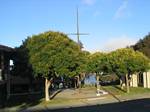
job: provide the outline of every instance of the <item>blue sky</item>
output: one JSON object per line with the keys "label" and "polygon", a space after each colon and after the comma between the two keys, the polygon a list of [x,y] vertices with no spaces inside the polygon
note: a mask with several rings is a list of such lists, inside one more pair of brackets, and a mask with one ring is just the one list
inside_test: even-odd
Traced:
{"label": "blue sky", "polygon": [[[92,52],[99,51],[110,51],[118,48],[125,47],[128,45],[134,44],[141,38],[142,38],[149,33],[150,25],[150,0],[0,0],[0,44],[6,45],[12,47],[18,47],[27,36],[31,36],[34,34],[39,34],[39,33],[51,30],[54,31],[58,31],[66,33],[72,33],[76,32],[76,7],[79,6],[79,15],[80,33],[89,33],[90,35],[85,36],[81,36],[80,40],[81,40],[84,45],[84,49]],[[76,41],[76,36],[69,35],[69,37]]]}

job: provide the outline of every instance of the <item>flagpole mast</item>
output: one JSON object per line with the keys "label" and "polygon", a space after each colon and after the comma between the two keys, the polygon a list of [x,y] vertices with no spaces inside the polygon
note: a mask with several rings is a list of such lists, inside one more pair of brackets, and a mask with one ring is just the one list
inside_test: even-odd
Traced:
{"label": "flagpole mast", "polygon": [[70,33],[66,35],[76,35],[77,37],[77,43],[79,46],[80,50],[83,48],[82,43],[80,41],[80,35],[90,35],[87,33],[80,33],[79,28],[79,14],[78,7],[77,5],[76,12],[76,33]]}
{"label": "flagpole mast", "polygon": [[78,6],[77,9],[77,16],[76,14],[77,18],[77,41],[80,46],[79,34],[80,36],[79,31],[79,25],[78,12]]}

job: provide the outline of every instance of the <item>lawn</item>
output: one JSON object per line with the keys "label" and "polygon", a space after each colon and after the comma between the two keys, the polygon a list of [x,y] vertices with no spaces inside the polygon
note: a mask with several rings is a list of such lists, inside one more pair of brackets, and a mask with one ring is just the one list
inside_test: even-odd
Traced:
{"label": "lawn", "polygon": [[128,95],[132,95],[141,94],[150,93],[150,89],[141,87],[130,87],[130,93],[126,93],[126,88],[125,88],[122,90],[119,85],[114,85],[116,86],[103,86],[102,88],[107,90],[109,92],[115,95],[122,95],[120,96]]}

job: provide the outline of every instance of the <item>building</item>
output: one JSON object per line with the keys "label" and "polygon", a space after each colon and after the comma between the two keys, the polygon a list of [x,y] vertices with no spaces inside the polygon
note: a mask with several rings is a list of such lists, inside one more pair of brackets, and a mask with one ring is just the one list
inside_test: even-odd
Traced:
{"label": "building", "polygon": [[14,49],[3,45],[0,45],[0,106],[2,106],[6,99],[7,100],[9,98],[10,94],[10,60],[12,59],[14,51]]}

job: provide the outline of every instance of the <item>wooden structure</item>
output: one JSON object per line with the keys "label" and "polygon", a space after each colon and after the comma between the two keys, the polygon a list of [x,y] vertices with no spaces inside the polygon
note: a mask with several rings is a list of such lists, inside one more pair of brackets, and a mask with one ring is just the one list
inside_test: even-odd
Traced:
{"label": "wooden structure", "polygon": [[1,106],[3,102],[9,98],[10,94],[10,60],[11,60],[13,55],[14,49],[11,48],[3,45],[0,45],[0,104]]}
{"label": "wooden structure", "polygon": [[132,87],[136,87],[140,86],[146,88],[150,88],[150,71],[142,73],[138,74],[135,74],[131,75],[130,86]]}

